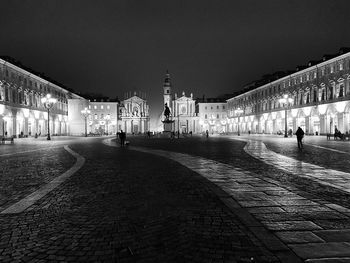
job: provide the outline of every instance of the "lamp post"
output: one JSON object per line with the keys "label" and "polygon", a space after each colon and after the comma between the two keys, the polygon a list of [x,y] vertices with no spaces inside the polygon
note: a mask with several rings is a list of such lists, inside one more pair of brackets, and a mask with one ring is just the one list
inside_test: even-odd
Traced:
{"label": "lamp post", "polygon": [[47,94],[46,97],[41,98],[41,101],[46,109],[47,109],[48,115],[48,131],[47,140],[51,140],[50,134],[49,115],[50,110],[57,101],[56,99],[51,97],[51,94]]}
{"label": "lamp post", "polygon": [[288,94],[286,94],[282,97],[284,98],[279,99],[279,102],[284,104],[285,108],[285,133],[284,137],[286,138],[288,137],[287,130],[287,114],[288,104],[292,102],[293,100],[294,99],[290,98]]}
{"label": "lamp post", "polygon": [[108,122],[110,119],[110,114],[107,114],[105,117],[107,129],[107,137],[109,133],[108,128]]}
{"label": "lamp post", "polygon": [[85,122],[85,137],[87,137],[87,117],[88,117],[90,113],[90,109],[89,111],[85,106],[85,109],[83,110],[81,110],[81,114],[84,116]]}
{"label": "lamp post", "polygon": [[243,110],[239,108],[238,107],[235,111],[236,115],[238,115],[238,134],[236,135],[240,136],[239,124],[240,124],[239,120],[240,116],[239,115],[243,113]]}

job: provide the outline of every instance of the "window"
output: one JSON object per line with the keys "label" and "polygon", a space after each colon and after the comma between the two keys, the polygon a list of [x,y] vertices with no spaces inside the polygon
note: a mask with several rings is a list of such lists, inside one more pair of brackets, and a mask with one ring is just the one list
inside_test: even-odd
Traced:
{"label": "window", "polygon": [[217,114],[217,119],[219,119],[219,114]]}
{"label": "window", "polygon": [[107,109],[110,109],[110,107],[111,106],[107,105]]}
{"label": "window", "polygon": [[309,81],[309,74],[306,74],[306,80]]}
{"label": "window", "polygon": [[344,95],[344,86],[345,85],[341,84],[339,86],[339,97],[343,97]]}
{"label": "window", "polygon": [[339,64],[339,70],[343,70],[343,63],[341,61]]}
{"label": "window", "polygon": [[219,106],[217,106],[217,109],[219,109]]}
{"label": "window", "polygon": [[207,119],[207,114],[205,114],[205,119]]}
{"label": "window", "polygon": [[104,108],[102,104],[101,107],[102,110]]}
{"label": "window", "polygon": [[96,121],[98,117],[96,113],[95,115],[95,119]]}
{"label": "window", "polygon": [[213,107],[211,105],[211,109],[213,109]]}
{"label": "window", "polygon": [[94,109],[97,109],[97,106],[95,104]]}
{"label": "window", "polygon": [[332,64],[330,67],[330,73],[333,73],[334,72],[334,68]]}
{"label": "window", "polygon": [[225,109],[225,106],[223,104],[222,108]]}
{"label": "window", "polygon": [[205,106],[205,110],[207,110],[207,106]]}
{"label": "window", "polygon": [[317,76],[317,74],[316,70],[313,74],[314,78],[315,80]]}
{"label": "window", "polygon": [[91,109],[91,105],[89,105],[88,108]]}

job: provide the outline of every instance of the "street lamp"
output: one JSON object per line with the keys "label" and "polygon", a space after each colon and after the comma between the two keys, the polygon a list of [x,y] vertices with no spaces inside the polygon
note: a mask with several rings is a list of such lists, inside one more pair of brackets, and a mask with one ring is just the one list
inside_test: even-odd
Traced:
{"label": "street lamp", "polygon": [[284,137],[286,138],[288,137],[287,132],[287,114],[288,104],[293,102],[293,99],[288,96],[290,95],[286,94],[282,97],[284,98],[279,99],[279,102],[284,104],[285,108],[285,133]]}
{"label": "street lamp", "polygon": [[108,128],[108,122],[110,119],[110,114],[107,114],[105,117],[107,129],[107,137],[109,133]]}
{"label": "street lamp", "polygon": [[235,111],[236,115],[238,115],[238,133],[237,135],[240,136],[239,123],[240,125],[239,121],[239,117],[240,119],[239,115],[243,113],[243,110],[239,108],[238,107]]}
{"label": "street lamp", "polygon": [[85,137],[87,137],[87,117],[88,117],[90,113],[90,109],[89,111],[85,106],[85,109],[83,110],[81,110],[81,114],[84,116],[85,122]]}
{"label": "street lamp", "polygon": [[48,131],[47,140],[51,140],[50,134],[49,115],[50,110],[57,101],[55,98],[51,98],[51,94],[47,94],[46,97],[41,98],[41,101],[46,109],[47,109],[48,115]]}

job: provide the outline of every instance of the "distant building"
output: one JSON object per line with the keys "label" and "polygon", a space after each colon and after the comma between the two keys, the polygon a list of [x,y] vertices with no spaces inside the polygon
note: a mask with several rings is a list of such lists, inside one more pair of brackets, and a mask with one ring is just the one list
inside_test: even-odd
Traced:
{"label": "distant building", "polygon": [[211,133],[227,133],[227,103],[225,98],[204,98],[202,99],[198,99],[196,104],[199,120],[199,132],[202,133],[206,132],[207,130]]}
{"label": "distant building", "polygon": [[[244,90],[241,94],[231,97],[228,102],[229,132],[237,132],[239,128],[240,132],[266,133],[271,134],[285,131],[285,121],[287,124],[287,130],[291,129],[294,133],[299,126],[308,134],[321,134],[334,133],[335,126],[343,133],[350,131],[350,51],[343,47],[337,55],[325,55],[321,61],[310,61],[306,67],[298,67],[296,72],[266,82],[260,85],[251,86],[248,90]],[[282,99],[287,95],[290,100],[287,105]],[[287,111],[287,118],[284,117]]]}
{"label": "distant building", "polygon": [[39,76],[40,74],[27,70],[20,64],[16,65],[11,62],[4,59],[0,59],[0,136],[26,137],[38,135],[44,136],[47,134],[48,118],[47,110],[41,101],[42,98],[49,94],[58,101],[50,111],[50,131],[51,135],[66,135],[69,133],[68,120],[68,99],[83,99],[79,95],[75,94],[58,84]]}
{"label": "distant building", "polygon": [[[173,132],[188,133],[190,132],[195,133],[199,133],[199,119],[196,112],[195,101],[191,92],[190,96],[185,96],[185,92],[182,92],[182,97],[177,97],[177,94],[172,95],[172,89],[170,75],[167,70],[165,79],[163,85],[163,108],[166,103],[169,108],[171,113],[169,118],[174,121],[173,124]],[[162,130],[161,120],[164,120],[164,110],[159,119],[160,130]]]}
{"label": "distant building", "polygon": [[127,133],[131,134],[135,134],[144,133],[150,130],[150,125],[149,106],[147,103],[146,99],[139,97],[135,91],[133,95],[121,102],[119,109],[119,119],[118,130],[122,130]]}
{"label": "distant building", "polygon": [[119,102],[115,100],[110,100],[107,98],[103,99],[92,99],[92,101],[85,99],[70,99],[68,102],[69,107],[68,116],[70,127],[70,135],[74,135],[79,136],[85,134],[85,118],[83,114],[82,115],[82,110],[86,110],[91,111],[87,115],[86,123],[87,127],[87,133],[97,135],[107,135],[116,134],[118,125],[118,112]]}

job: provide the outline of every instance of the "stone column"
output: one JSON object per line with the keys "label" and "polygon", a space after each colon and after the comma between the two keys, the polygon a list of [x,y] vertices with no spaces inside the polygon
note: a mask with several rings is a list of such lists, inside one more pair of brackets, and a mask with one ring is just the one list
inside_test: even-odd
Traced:
{"label": "stone column", "polygon": [[326,129],[327,127],[326,123],[327,121],[326,115],[324,114],[322,115],[320,115],[320,134],[326,134],[328,133]]}
{"label": "stone column", "polygon": [[24,135],[29,135],[28,124],[28,118],[26,118],[28,117],[24,118],[24,130],[23,128]]}
{"label": "stone column", "polygon": [[16,129],[17,128],[17,124],[16,115],[11,117],[12,123],[12,127],[11,131],[8,131],[8,136],[11,136],[16,135],[17,137],[17,133],[18,133]]}
{"label": "stone column", "polygon": [[310,117],[305,117],[305,134],[311,134],[312,132],[311,133],[311,128]]}

